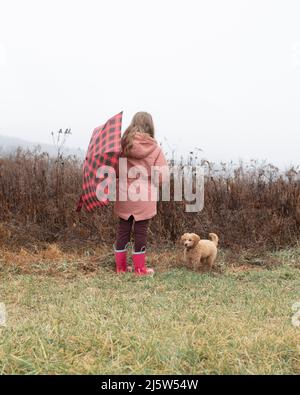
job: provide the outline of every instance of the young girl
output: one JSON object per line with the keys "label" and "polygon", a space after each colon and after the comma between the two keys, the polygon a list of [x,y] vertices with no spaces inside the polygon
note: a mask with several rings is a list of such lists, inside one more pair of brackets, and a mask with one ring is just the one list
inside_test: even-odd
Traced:
{"label": "young girl", "polygon": [[[136,274],[142,276],[155,274],[153,269],[146,269],[145,259],[147,240],[147,232],[150,219],[154,217],[157,213],[157,201],[151,198],[151,189],[154,185],[154,181],[151,177],[153,165],[157,167],[164,173],[167,171],[167,163],[164,155],[160,147],[154,137],[154,126],[152,118],[150,114],[145,112],[138,112],[133,118],[132,122],[125,132],[122,138],[122,151],[121,158],[127,159],[127,179],[125,183],[119,174],[115,212],[119,219],[119,224],[115,246],[115,251],[116,269],[117,273],[123,273],[127,271],[127,250],[130,240],[132,229],[134,229],[134,247],[133,258],[134,270]],[[130,170],[137,166],[142,166],[143,170],[143,176],[134,175],[129,177]],[[135,190],[135,187],[138,179],[138,196],[131,192]],[[125,195],[125,199],[121,198],[121,194]],[[140,196],[147,197],[138,200]],[[148,175],[145,177],[144,172]],[[162,178],[160,175],[160,183]]]}

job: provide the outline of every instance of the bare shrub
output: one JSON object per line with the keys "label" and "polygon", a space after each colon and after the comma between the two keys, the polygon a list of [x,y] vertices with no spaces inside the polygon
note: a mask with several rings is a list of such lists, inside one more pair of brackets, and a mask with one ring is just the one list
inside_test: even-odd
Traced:
{"label": "bare shrub", "polygon": [[[240,248],[250,247],[277,248],[298,244],[300,232],[300,184],[297,169],[292,168],[284,174],[272,165],[253,162],[247,165],[242,163],[236,165],[232,163],[217,165],[205,161],[200,164],[206,167],[205,186],[205,206],[203,211],[197,214],[185,212],[184,202],[158,202],[158,216],[151,222],[150,241],[156,245],[168,242],[176,242],[181,234],[188,230],[205,236],[210,232],[218,233],[223,247]],[[103,208],[92,214],[82,213],[78,214],[74,211],[81,192],[82,164],[76,157],[70,157],[54,159],[43,153],[18,150],[15,154],[0,159],[0,244],[8,246],[38,248],[44,244],[57,243],[62,249],[85,250],[104,244],[113,245],[116,223],[111,207]],[[191,155],[185,162],[191,164],[194,160]]]}

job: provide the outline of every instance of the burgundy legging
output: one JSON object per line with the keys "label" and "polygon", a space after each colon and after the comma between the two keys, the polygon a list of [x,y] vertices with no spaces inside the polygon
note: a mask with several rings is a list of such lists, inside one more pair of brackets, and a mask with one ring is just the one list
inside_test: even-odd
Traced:
{"label": "burgundy legging", "polygon": [[135,221],[132,215],[128,220],[120,219],[117,234],[116,249],[120,251],[125,249],[127,244],[130,242],[131,232],[134,224],[134,233],[135,249],[134,247],[135,252],[140,252],[146,248],[147,242],[147,232],[148,228],[149,220]]}

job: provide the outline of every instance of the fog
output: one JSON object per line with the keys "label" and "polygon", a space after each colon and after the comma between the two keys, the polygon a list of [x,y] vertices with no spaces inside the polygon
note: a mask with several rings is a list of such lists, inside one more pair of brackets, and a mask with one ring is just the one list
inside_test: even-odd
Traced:
{"label": "fog", "polygon": [[175,151],[178,156],[185,155],[196,147],[203,149],[201,155],[211,161],[247,159],[254,158],[270,161],[281,166],[299,164],[300,130],[300,5],[298,1],[255,0],[199,1],[154,0],[66,1],[0,1],[0,134],[51,144],[51,131],[70,127],[73,133],[68,143],[70,146],[86,148],[93,128],[103,123],[111,116],[124,110],[124,129],[136,111],[143,110],[152,113],[156,126],[157,138],[168,151]]}

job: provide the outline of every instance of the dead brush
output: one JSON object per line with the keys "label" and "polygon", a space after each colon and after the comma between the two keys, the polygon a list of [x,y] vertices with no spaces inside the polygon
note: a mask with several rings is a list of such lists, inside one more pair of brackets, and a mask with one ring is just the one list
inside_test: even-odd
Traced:
{"label": "dead brush", "polygon": [[[185,202],[158,202],[158,214],[151,223],[149,239],[150,245],[157,246],[170,242],[175,244],[180,235],[188,231],[204,236],[212,231],[220,235],[221,247],[233,249],[237,247],[243,249],[247,248],[277,249],[297,244],[300,236],[300,193],[299,168],[294,168],[284,173],[272,165],[255,162],[234,164],[230,163],[218,165],[192,158],[192,153],[186,161],[182,160],[181,165],[189,164],[205,166],[205,208],[199,213],[185,213]],[[19,150],[15,153],[0,159],[0,242],[3,248],[16,249],[23,247],[29,250],[43,249],[49,244],[57,243],[64,252],[94,250],[99,246],[108,245],[112,246],[115,237],[116,221],[112,212],[112,206],[103,208],[92,214],[83,213],[79,215],[74,211],[81,193],[82,171],[82,162],[74,157],[61,157],[59,162],[45,153]],[[171,198],[175,187],[171,182]]]}

